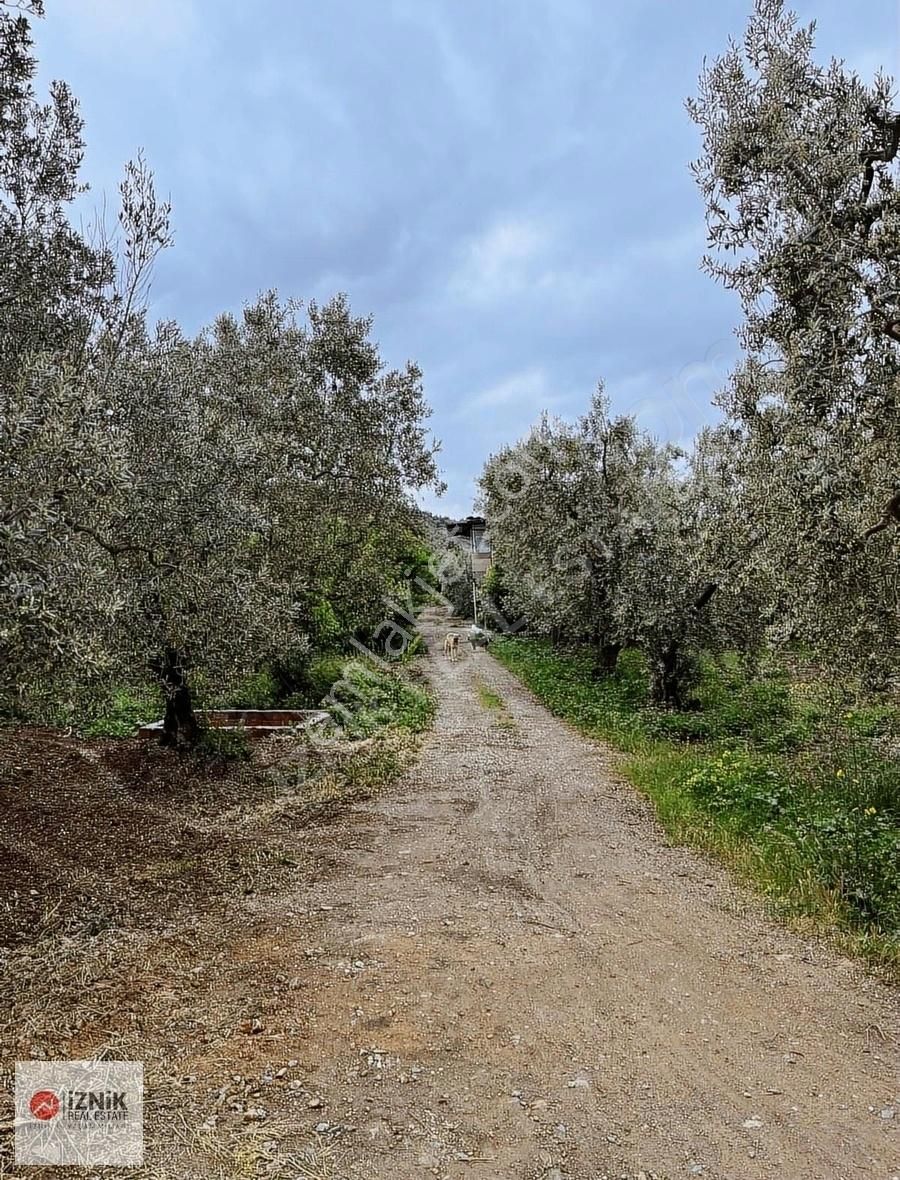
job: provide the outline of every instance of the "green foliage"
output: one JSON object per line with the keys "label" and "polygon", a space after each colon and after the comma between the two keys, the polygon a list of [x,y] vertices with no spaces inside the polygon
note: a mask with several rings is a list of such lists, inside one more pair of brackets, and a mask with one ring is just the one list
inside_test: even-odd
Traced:
{"label": "green foliage", "polygon": [[28,18],[0,7],[0,64],[5,82],[0,140],[0,536],[0,692],[12,707],[65,677],[113,684],[137,668],[154,668],[164,692],[190,694],[202,685],[212,700],[236,692],[247,703],[267,703],[272,694],[259,667],[302,658],[310,648],[334,649],[378,626],[386,601],[424,561],[422,517],[412,498],[425,485],[441,490],[420,370],[413,363],[389,371],[372,337],[372,319],[353,315],[345,296],[301,304],[266,291],[238,315],[222,314],[197,335],[188,335],[172,320],[153,327],[145,303],[155,257],[171,244],[169,205],[156,197],[152,174],[141,158],[125,167],[117,238],[96,250],[69,222],[84,152],[78,104],[63,83],[52,84],[49,104],[39,103],[33,85],[36,69]]}
{"label": "green foliage", "polygon": [[606,738],[632,753],[625,767],[629,779],[652,799],[662,823],[675,840],[699,846],[720,856],[765,893],[780,912],[796,918],[813,918],[845,933],[849,945],[881,964],[900,965],[900,763],[885,756],[870,738],[892,731],[897,713],[885,703],[862,703],[829,722],[824,705],[801,697],[782,673],[757,676],[737,657],[703,658],[691,712],[669,712],[647,706],[647,666],[637,651],[623,651],[615,677],[593,678],[590,650],[559,651],[544,639],[498,639],[491,650],[552,710],[590,735]]}
{"label": "green foliage", "polygon": [[[586,414],[573,425],[544,416],[524,439],[490,458],[480,479],[496,560],[503,572],[501,613],[511,621],[524,620],[531,633],[573,643],[592,643],[606,665],[621,647],[636,646],[645,654],[653,699],[680,708],[696,677],[699,652],[735,646],[750,652],[761,643],[761,591],[752,583],[739,584],[734,572],[742,567],[750,545],[746,522],[735,510],[736,452],[734,440],[725,431],[703,431],[686,470],[681,453],[637,428],[634,418],[610,416],[610,402],[600,385]],[[500,574],[491,584],[496,595]]]}
{"label": "green foliage", "polygon": [[317,707],[329,693],[333,685],[341,678],[348,656],[334,651],[326,651],[313,654],[308,653],[293,661],[276,664],[276,677],[279,687],[277,700],[279,705],[290,708]]}
{"label": "green foliage", "polygon": [[416,685],[399,671],[388,670],[352,659],[344,666],[342,676],[333,686],[329,697],[325,702],[337,724],[351,737],[369,737],[381,729],[393,727],[416,733],[424,731],[431,723],[434,712],[434,702],[426,690]]}
{"label": "green foliage", "polygon": [[703,268],[739,297],[744,314],[739,333],[745,355],[717,399],[739,451],[736,520],[752,521],[754,536],[740,579],[746,585],[762,584],[784,633],[814,650],[820,661],[842,677],[853,671],[873,683],[896,683],[900,622],[900,585],[895,577],[900,553],[900,529],[887,508],[899,487],[900,417],[897,412],[897,385],[900,374],[896,261],[900,247],[900,160],[896,98],[889,73],[878,70],[871,81],[840,60],[817,60],[814,25],[803,25],[784,0],[755,0],[744,36],[733,38],[720,57],[705,59],[697,92],[687,107],[701,133],[702,151],[692,169],[705,205],[710,251]]}
{"label": "green foliage", "polygon": [[615,676],[600,680],[593,675],[593,660],[586,648],[565,652],[554,648],[548,640],[497,637],[491,645],[491,654],[522,679],[551,710],[592,734],[613,741],[627,749],[633,748],[644,736],[643,720],[634,710],[635,697],[646,693],[646,682],[640,683],[640,658],[622,660]]}
{"label": "green foliage", "polygon": [[434,594],[430,587],[432,583],[432,571],[434,556],[428,545],[420,537],[410,534],[406,546],[399,559],[402,581],[405,587],[409,587],[410,600],[414,611],[434,600]]}
{"label": "green foliage", "polygon": [[482,587],[484,594],[498,602],[502,597],[504,587],[502,570],[499,564],[494,563],[486,572],[483,580]]}
{"label": "green foliage", "polygon": [[251,740],[245,733],[238,729],[231,730],[222,728],[206,727],[201,730],[199,737],[189,756],[202,761],[213,762],[217,761],[238,762],[249,761],[251,757]]}
{"label": "green foliage", "polygon": [[838,738],[832,741],[824,758],[807,772],[822,798],[833,800],[835,806],[848,806],[863,809],[874,807],[879,814],[889,814],[900,824],[900,762],[885,757],[870,743],[863,740]]}
{"label": "green foliage", "polygon": [[341,679],[347,661],[346,656],[334,653],[324,653],[314,657],[309,663],[306,671],[307,695],[310,703],[318,705],[330,692],[334,684]]}
{"label": "green foliage", "polygon": [[470,553],[458,541],[444,536],[443,547],[438,557],[436,571],[440,586],[440,592],[455,614],[462,618],[472,618],[473,612],[473,573]]}
{"label": "green foliage", "polygon": [[706,759],[684,780],[683,786],[707,811],[742,830],[756,828],[777,818],[790,808],[792,801],[791,787],[778,767],[766,759],[752,756],[744,752],[727,750]]}
{"label": "green foliage", "polygon": [[84,706],[80,718],[76,718],[75,724],[79,732],[86,737],[126,738],[132,736],[138,726],[148,723],[160,715],[161,699],[159,692],[148,687],[140,688],[120,688]]}
{"label": "green foliage", "polygon": [[279,684],[270,667],[266,667],[243,678],[232,693],[228,695],[227,708],[264,709],[274,708],[278,702]]}
{"label": "green foliage", "polygon": [[412,638],[404,654],[404,660],[407,662],[423,654],[427,651],[427,646],[421,632],[417,632]]}
{"label": "green foliage", "polygon": [[327,648],[338,643],[343,637],[343,627],[331,603],[324,599],[317,602],[311,611],[312,623],[310,639],[315,648]]}
{"label": "green foliage", "polygon": [[814,706],[800,707],[792,696],[789,682],[784,676],[756,676],[738,659],[727,657],[714,660],[708,657],[700,661],[697,681],[693,689],[692,710],[670,712],[648,711],[645,720],[647,732],[653,736],[684,741],[723,741],[740,738],[766,751],[777,752],[799,747],[811,738],[820,719]]}
{"label": "green foliage", "polygon": [[878,813],[874,807],[854,807],[847,809],[846,804],[806,814],[788,833],[801,851],[803,859],[829,888],[833,889],[846,908],[848,921],[863,927],[871,927],[896,934],[900,931],[900,876],[896,870],[900,859],[900,832],[895,819]]}
{"label": "green foliage", "polygon": [[873,738],[891,735],[900,729],[900,719],[897,708],[891,705],[883,704],[859,704],[844,714],[843,721],[848,732],[857,738]]}

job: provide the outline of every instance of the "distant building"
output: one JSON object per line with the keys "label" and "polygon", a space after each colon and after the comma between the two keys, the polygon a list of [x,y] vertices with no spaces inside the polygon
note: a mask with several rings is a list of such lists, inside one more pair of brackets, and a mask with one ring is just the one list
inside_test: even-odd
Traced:
{"label": "distant building", "polygon": [[473,577],[477,585],[481,583],[492,564],[492,548],[484,517],[471,516],[459,521],[448,521],[447,530],[450,537],[470,555]]}

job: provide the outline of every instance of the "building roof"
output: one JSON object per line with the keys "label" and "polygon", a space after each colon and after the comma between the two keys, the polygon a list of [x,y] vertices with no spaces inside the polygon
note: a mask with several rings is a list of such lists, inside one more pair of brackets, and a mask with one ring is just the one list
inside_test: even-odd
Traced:
{"label": "building roof", "polygon": [[455,521],[448,521],[446,526],[448,532],[458,537],[470,537],[473,531],[484,531],[486,528],[486,521],[484,517],[473,515],[461,520]]}

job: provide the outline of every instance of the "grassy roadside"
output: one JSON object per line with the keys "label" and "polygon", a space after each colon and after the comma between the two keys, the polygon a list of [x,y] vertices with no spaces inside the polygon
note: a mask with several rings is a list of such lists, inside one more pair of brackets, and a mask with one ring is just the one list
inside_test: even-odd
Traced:
{"label": "grassy roadside", "polygon": [[647,676],[638,652],[623,653],[616,676],[595,681],[587,653],[557,651],[545,640],[520,638],[496,640],[490,650],[552,710],[588,735],[608,741],[624,752],[624,775],[651,800],[669,837],[715,855],[764,895],[774,911],[793,924],[818,929],[900,982],[900,763],[883,752],[898,726],[897,709],[889,703],[840,703],[821,683],[793,679],[775,669],[754,677],[734,659],[706,660],[692,711],[666,714],[647,703]]}
{"label": "grassy roadside", "polygon": [[322,702],[332,716],[334,727],[308,741],[309,764],[313,771],[305,786],[310,806],[327,808],[355,799],[370,798],[397,779],[413,762],[418,752],[421,735],[431,727],[436,704],[414,662],[384,670],[358,659],[350,659],[341,667],[341,675]]}

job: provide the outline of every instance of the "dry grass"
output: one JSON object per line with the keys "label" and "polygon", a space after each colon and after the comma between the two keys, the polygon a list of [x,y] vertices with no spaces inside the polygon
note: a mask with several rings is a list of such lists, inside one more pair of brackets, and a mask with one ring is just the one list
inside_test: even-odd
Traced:
{"label": "dry grass", "polygon": [[[0,1177],[13,1176],[11,1081],[15,1060],[106,1057],[145,1063],[145,1176],[162,1180],[256,1177],[323,1180],[342,1177],[340,1142],[318,1134],[304,1100],[305,1068],[299,1063],[273,1082],[269,1075],[296,1056],[308,1033],[301,992],[286,1002],[303,981],[304,963],[294,965],[295,979],[284,976],[284,956],[267,929],[266,912],[290,896],[293,882],[328,880],[342,839],[333,822],[357,800],[370,797],[392,780],[415,754],[415,739],[391,733],[361,742],[322,747],[283,738],[256,746],[253,763],[193,763],[136,741],[77,741],[51,731],[0,729],[0,804],[7,819],[0,842],[0,876],[6,903],[0,907],[0,1045],[6,1074],[0,1081]],[[285,923],[293,923],[291,937],[304,946],[316,923],[287,909]],[[259,1125],[249,1120],[254,1104],[267,1110]],[[28,1169],[30,1180],[57,1174],[52,1170]],[[133,1176],[133,1170],[103,1170],[103,1177]],[[244,1075],[238,1087],[231,1081],[236,1062]],[[92,1175],[88,1170],[71,1169],[73,1180]],[[245,1035],[256,1020],[260,1035]]]}

